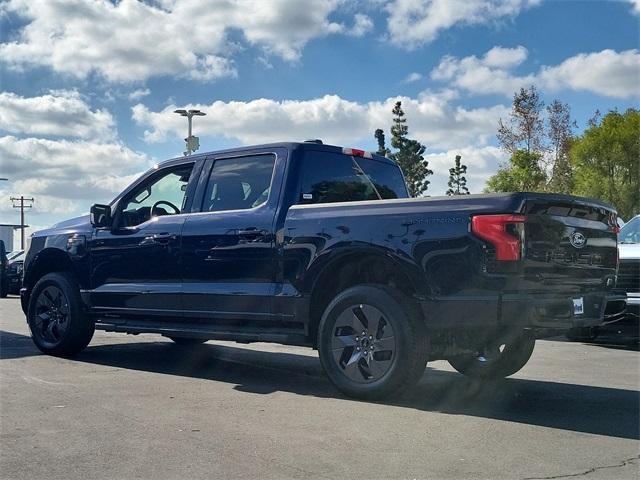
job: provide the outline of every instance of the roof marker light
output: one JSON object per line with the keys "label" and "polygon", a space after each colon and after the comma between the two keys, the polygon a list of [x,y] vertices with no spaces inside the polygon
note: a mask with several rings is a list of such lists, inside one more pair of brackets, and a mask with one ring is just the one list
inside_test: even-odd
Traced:
{"label": "roof marker light", "polygon": [[359,149],[351,148],[342,148],[343,154],[348,155],[366,158],[372,158],[372,154],[371,152]]}

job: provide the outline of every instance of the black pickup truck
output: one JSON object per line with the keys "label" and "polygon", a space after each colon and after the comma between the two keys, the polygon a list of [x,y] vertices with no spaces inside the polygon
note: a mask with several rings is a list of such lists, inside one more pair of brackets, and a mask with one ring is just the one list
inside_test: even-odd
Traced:
{"label": "black pickup truck", "polygon": [[342,392],[355,397],[374,398],[400,392],[423,374],[427,360],[447,359],[456,370],[475,378],[507,377],[523,367],[532,354],[536,338],[562,333],[573,327],[596,325],[619,318],[625,307],[625,295],[614,291],[617,264],[616,213],[610,206],[589,199],[547,194],[522,193],[409,199],[401,170],[392,160],[360,150],[326,145],[314,141],[247,147],[170,160],[150,170],[108,205],[93,205],[90,216],[64,222],[33,235],[25,262],[21,299],[34,342],[42,352],[69,357],[85,349],[96,329],[134,334],[157,332],[184,346],[215,339],[243,342],[269,342],[316,347],[327,375]]}

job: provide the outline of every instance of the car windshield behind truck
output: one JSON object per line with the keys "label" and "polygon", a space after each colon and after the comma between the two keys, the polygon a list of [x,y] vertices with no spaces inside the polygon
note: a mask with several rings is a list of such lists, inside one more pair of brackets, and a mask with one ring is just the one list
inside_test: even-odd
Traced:
{"label": "car windshield behind truck", "polygon": [[300,196],[300,203],[326,203],[369,200],[404,198],[408,196],[403,176],[398,166],[388,161],[358,157],[357,159],[348,155],[316,151],[310,151],[305,154],[302,164],[302,174]]}

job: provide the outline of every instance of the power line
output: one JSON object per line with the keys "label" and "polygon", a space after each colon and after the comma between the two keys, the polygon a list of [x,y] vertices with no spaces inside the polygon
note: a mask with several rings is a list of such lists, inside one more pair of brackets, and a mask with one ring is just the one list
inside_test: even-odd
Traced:
{"label": "power line", "polygon": [[[19,197],[10,197],[10,199],[13,203],[13,208],[20,208],[20,219],[21,241],[21,249],[24,250],[25,248],[25,227],[26,229],[24,210],[33,207],[34,198],[25,197],[22,195]],[[15,202],[19,202],[18,204]]]}

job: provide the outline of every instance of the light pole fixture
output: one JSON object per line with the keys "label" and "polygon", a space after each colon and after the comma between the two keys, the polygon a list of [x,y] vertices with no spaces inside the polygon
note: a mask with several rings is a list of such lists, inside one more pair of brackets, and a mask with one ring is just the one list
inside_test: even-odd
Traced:
{"label": "light pole fixture", "polygon": [[192,155],[190,154],[199,149],[199,138],[192,135],[192,116],[204,116],[207,114],[197,109],[184,110],[186,109],[178,109],[173,112],[182,116],[187,117],[188,121],[188,136],[185,140],[186,144],[186,148],[185,152],[183,152],[185,156]]}

